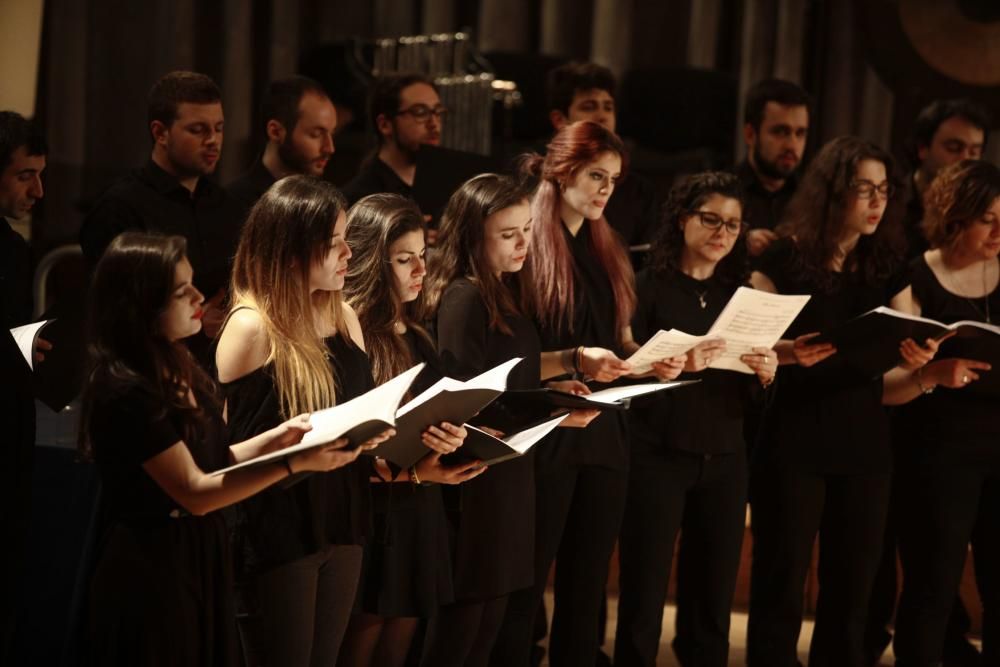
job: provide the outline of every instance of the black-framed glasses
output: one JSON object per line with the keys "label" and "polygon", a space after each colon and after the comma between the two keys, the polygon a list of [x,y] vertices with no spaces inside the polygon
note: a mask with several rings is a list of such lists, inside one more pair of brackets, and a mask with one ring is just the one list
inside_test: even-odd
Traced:
{"label": "black-framed glasses", "polygon": [[697,217],[701,225],[705,228],[713,231],[717,230],[721,227],[725,227],[726,231],[734,235],[738,235],[746,231],[749,227],[748,223],[742,220],[733,218],[734,219],[725,220],[717,214],[710,212],[697,210],[689,212]]}
{"label": "black-framed glasses", "polygon": [[894,188],[892,184],[887,182],[877,185],[870,181],[863,181],[852,182],[851,187],[858,199],[866,200],[874,198],[876,191],[880,197],[887,199],[892,196],[894,192]]}
{"label": "black-framed glasses", "polygon": [[433,107],[423,104],[415,104],[405,109],[398,111],[396,115],[409,115],[419,122],[426,122],[432,115],[440,120],[446,117],[448,113],[448,109],[444,106],[440,105]]}

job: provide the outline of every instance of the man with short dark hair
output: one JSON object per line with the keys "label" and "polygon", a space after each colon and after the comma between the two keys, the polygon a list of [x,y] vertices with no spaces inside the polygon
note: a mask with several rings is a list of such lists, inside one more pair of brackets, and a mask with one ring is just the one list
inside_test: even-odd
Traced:
{"label": "man with short dark hair", "polygon": [[15,112],[0,110],[0,435],[0,455],[3,459],[0,480],[0,506],[4,507],[0,534],[4,535],[5,543],[0,571],[4,572],[0,585],[0,663],[7,664],[12,660],[11,651],[16,623],[16,610],[30,510],[32,463],[35,440],[35,406],[31,383],[31,371],[8,329],[29,322],[32,317],[32,266],[27,242],[8,224],[7,218],[18,219],[28,214],[44,193],[41,177],[46,165],[47,144],[44,137],[34,125]]}
{"label": "man with short dark hair", "polygon": [[[568,124],[580,121],[590,121],[600,124],[612,132],[616,131],[615,77],[608,68],[590,62],[571,62],[555,68],[550,72],[548,82],[549,120],[556,131]],[[604,214],[609,223],[621,236],[625,245],[632,250],[633,267],[639,268],[658,223],[660,201],[651,183],[639,174],[630,171],[616,186],[607,204]]]}
{"label": "man with short dark hair", "polygon": [[967,99],[935,100],[923,109],[916,118],[907,146],[908,158],[913,170],[906,180],[904,229],[908,244],[908,257],[915,257],[927,249],[927,243],[920,228],[923,217],[922,195],[940,169],[965,159],[981,159],[988,136],[990,121],[988,112],[980,105]]}
{"label": "man with short dark hair", "polygon": [[745,102],[743,135],[747,148],[747,157],[735,168],[745,191],[744,219],[751,226],[746,238],[751,256],[759,256],[777,238],[774,230],[780,221],[786,207],[797,187],[799,170],[808,138],[810,96],[799,85],[779,79],[766,79],[749,88]]}
{"label": "man with short dark hair", "polygon": [[262,117],[267,142],[263,152],[248,171],[227,187],[228,192],[248,210],[275,181],[288,175],[301,174],[322,177],[328,161],[334,152],[334,134],[337,124],[337,112],[326,92],[318,82],[303,76],[295,76],[271,82],[266,91],[262,106]]}
{"label": "man with short dark hair", "polygon": [[47,145],[43,136],[35,126],[17,113],[3,110],[0,114],[0,325],[9,328],[29,322],[32,316],[32,265],[28,244],[9,224],[8,219],[21,219],[30,213],[33,205],[45,195],[41,175],[46,166]]}
{"label": "man with short dark hair", "polygon": [[209,338],[216,334],[224,317],[223,303],[243,217],[242,207],[220,187],[207,178],[214,172],[221,155],[224,125],[221,92],[212,79],[200,73],[178,71],[167,74],[154,85],[149,95],[148,115],[149,129],[153,145],[149,161],[111,186],[98,201],[84,222],[80,236],[83,253],[92,267],[97,262],[110,242],[123,231],[134,230],[180,235],[186,238],[188,257],[194,269],[194,283],[209,298],[204,305],[203,334],[191,342],[194,348],[204,353]]}
{"label": "man with short dark hair", "polygon": [[442,105],[437,89],[431,80],[419,74],[399,74],[377,78],[373,84],[369,97],[369,120],[377,138],[377,152],[364,163],[358,175],[342,189],[351,205],[368,194],[387,192],[410,196],[416,172],[416,155],[422,145],[440,145],[442,125],[448,110]]}

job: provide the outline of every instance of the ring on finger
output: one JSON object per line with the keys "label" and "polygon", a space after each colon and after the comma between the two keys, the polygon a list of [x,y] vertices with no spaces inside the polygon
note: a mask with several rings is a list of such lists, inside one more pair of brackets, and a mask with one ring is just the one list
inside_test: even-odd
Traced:
{"label": "ring on finger", "polygon": [[963,375],[961,379],[962,383],[965,384],[969,383],[970,379],[968,375]]}

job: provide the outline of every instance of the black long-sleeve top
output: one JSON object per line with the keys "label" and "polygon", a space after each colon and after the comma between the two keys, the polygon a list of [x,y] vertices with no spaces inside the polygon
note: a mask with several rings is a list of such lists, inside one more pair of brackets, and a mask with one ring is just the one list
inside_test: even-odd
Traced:
{"label": "black long-sleeve top", "polygon": [[81,229],[80,240],[84,254],[90,265],[95,265],[111,241],[122,232],[131,230],[183,236],[187,241],[187,256],[194,270],[194,283],[209,299],[228,286],[232,263],[238,243],[243,220],[243,209],[224,189],[206,178],[199,178],[193,194],[151,160],[111,186],[100,198],[85,220]]}
{"label": "black long-sleeve top", "polygon": [[[561,350],[581,346],[607,348],[622,356],[622,351],[616,326],[614,293],[609,279],[593,252],[589,223],[585,220],[575,237],[563,228],[574,261],[574,309],[560,331],[544,326],[538,327],[543,351]],[[584,429],[557,429],[550,442],[536,453],[537,466],[541,470],[569,465],[594,465],[622,471],[627,470],[628,464],[627,442],[624,436],[625,423],[623,415],[614,411],[606,411],[596,418]],[[592,388],[601,389],[600,385],[595,383]]]}
{"label": "black long-sleeve top", "polygon": [[[812,367],[789,365],[780,367],[773,399],[765,411],[760,440],[755,455],[760,458],[817,472],[846,474],[888,472],[891,467],[888,415],[882,404],[883,377],[871,378],[854,369],[835,354]],[[827,293],[802,277],[796,267],[797,250],[792,239],[786,238],[775,242],[761,258],[760,271],[772,280],[781,294],[810,294],[811,298],[783,337],[789,340],[810,332],[823,332],[888,302],[904,286],[896,279],[880,285],[870,285],[857,273],[836,274],[834,288]]]}
{"label": "black long-sleeve top", "polygon": [[[707,369],[697,373],[682,373],[677,380],[699,380],[698,384],[667,391],[644,400],[637,399],[629,412],[632,444],[635,451],[672,449],[700,455],[734,454],[744,449],[743,423],[745,410],[749,403],[760,395],[757,377],[728,370]],[[660,329],[668,330],[675,328],[693,335],[703,335],[707,332],[739,286],[713,277],[706,280],[697,280],[678,271],[663,272],[647,269],[637,276],[638,307],[633,319],[633,335],[637,341],[646,341]],[[700,297],[704,299],[705,307],[701,306]]]}

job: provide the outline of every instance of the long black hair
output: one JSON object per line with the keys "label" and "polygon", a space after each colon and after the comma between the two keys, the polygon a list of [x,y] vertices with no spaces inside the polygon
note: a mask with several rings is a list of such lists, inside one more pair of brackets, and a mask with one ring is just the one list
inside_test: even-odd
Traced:
{"label": "long black hair", "polygon": [[[206,420],[206,399],[219,408],[214,381],[200,368],[183,342],[168,340],[161,331],[160,319],[175,288],[175,269],[186,255],[186,241],[183,237],[126,232],[113,240],[97,265],[91,286],[88,328],[89,348],[92,366],[83,396],[79,448],[82,458],[89,459],[92,455],[91,417],[96,403],[108,401],[132,388],[141,388],[162,404],[161,419],[167,412],[180,415],[183,423],[182,436],[189,441],[199,438]],[[193,389],[201,399],[196,406],[191,404],[187,394]]]}

